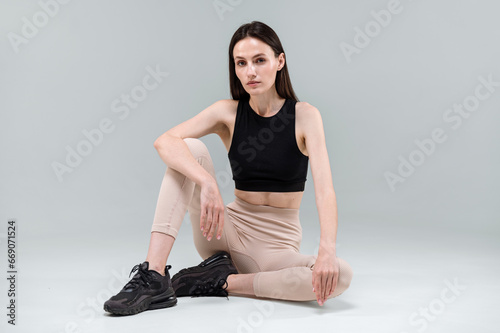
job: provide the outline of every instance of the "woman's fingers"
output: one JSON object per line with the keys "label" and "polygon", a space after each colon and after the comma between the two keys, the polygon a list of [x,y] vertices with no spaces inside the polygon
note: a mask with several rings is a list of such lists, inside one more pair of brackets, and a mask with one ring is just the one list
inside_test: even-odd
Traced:
{"label": "woman's fingers", "polygon": [[331,291],[331,289],[334,275],[328,274],[326,278],[324,291],[323,294],[323,301],[326,301],[327,297],[330,295]]}
{"label": "woman's fingers", "polygon": [[322,290],[321,283],[321,274],[317,274],[314,280],[314,291],[316,295],[317,301],[320,305],[322,305],[321,300],[321,294]]}
{"label": "woman's fingers", "polygon": [[207,221],[204,233],[204,237],[208,237],[209,234],[211,229],[214,222],[213,211],[212,207],[209,205],[207,208]]}
{"label": "woman's fingers", "polygon": [[337,285],[338,278],[337,275],[338,277],[338,272],[337,272],[336,276],[334,276],[332,280],[332,284],[330,292],[328,295],[328,296],[332,295],[335,290],[335,289]]}
{"label": "woman's fingers", "polygon": [[317,300],[318,304],[322,306],[333,292],[337,284],[336,277],[335,273],[330,273],[326,271],[320,272],[322,273],[313,274],[313,280],[312,278],[313,286],[313,291],[316,295]]}
{"label": "woman's fingers", "polygon": [[209,228],[209,230],[207,230],[207,240],[210,241],[217,227],[218,223],[218,209],[214,207],[212,207],[210,216],[211,215],[212,216],[211,220],[211,224]]}
{"label": "woman's fingers", "polygon": [[327,276],[322,276],[320,289],[320,295],[319,295],[321,303],[325,302],[324,301],[324,298],[326,283]]}
{"label": "woman's fingers", "polygon": [[212,219],[213,219],[211,210],[210,210],[209,206],[204,206],[206,207],[202,207],[202,213],[200,218],[202,227],[203,236],[206,237],[210,229],[210,227],[212,223]]}
{"label": "woman's fingers", "polygon": [[203,235],[209,242],[213,237],[216,232],[217,240],[221,238],[223,232],[225,207],[224,205],[220,206],[208,204],[201,209],[200,222],[200,228],[203,233]]}
{"label": "woman's fingers", "polygon": [[206,221],[206,211],[204,207],[201,207],[200,224],[200,228],[202,233],[204,233]]}
{"label": "woman's fingers", "polygon": [[222,235],[224,224],[224,215],[225,211],[226,210],[222,209],[219,214],[219,219],[218,226],[217,239],[220,239]]}
{"label": "woman's fingers", "polygon": [[339,267],[338,259],[336,258],[335,260],[337,264],[337,268],[335,273],[334,271],[334,275],[332,279],[332,284],[330,292],[328,296],[332,295],[337,285],[339,276],[339,271],[338,267]]}
{"label": "woman's fingers", "polygon": [[321,282],[322,284],[322,278],[321,273],[313,272],[312,282],[313,286],[313,291],[316,295],[316,298],[319,305],[322,305],[321,297],[322,289]]}
{"label": "woman's fingers", "polygon": [[329,259],[324,261],[325,257],[320,258],[322,259],[317,259],[314,268],[312,276],[313,291],[316,295],[317,302],[321,307],[325,303],[328,297],[332,295],[335,289],[337,284],[339,271],[338,264],[338,260],[336,257],[334,263],[332,264]]}

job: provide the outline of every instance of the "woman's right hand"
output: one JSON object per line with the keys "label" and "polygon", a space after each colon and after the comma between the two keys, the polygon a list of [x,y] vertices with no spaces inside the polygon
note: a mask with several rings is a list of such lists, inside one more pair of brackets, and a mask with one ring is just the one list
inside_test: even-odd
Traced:
{"label": "woman's right hand", "polygon": [[212,179],[202,184],[201,188],[200,201],[201,208],[200,227],[204,237],[206,237],[209,242],[217,229],[217,239],[220,239],[222,235],[224,223],[224,216],[225,206],[219,191],[217,183],[214,179]]}

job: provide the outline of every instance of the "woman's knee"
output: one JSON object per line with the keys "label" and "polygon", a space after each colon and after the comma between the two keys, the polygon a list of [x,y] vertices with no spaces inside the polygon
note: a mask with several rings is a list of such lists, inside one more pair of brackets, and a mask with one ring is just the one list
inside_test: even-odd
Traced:
{"label": "woman's knee", "polygon": [[332,295],[331,295],[327,298],[330,298],[338,296],[342,293],[349,288],[353,276],[353,272],[351,266],[346,261],[342,259],[337,257],[339,264],[339,273],[337,285]]}
{"label": "woman's knee", "polygon": [[187,145],[190,151],[194,157],[196,159],[200,157],[205,157],[209,156],[209,152],[207,146],[200,139],[196,138],[184,138],[183,140]]}

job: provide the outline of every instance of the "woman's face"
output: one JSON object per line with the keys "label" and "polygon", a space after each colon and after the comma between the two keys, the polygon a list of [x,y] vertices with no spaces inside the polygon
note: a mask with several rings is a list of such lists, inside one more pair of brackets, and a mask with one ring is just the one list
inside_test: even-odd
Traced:
{"label": "woman's face", "polygon": [[233,51],[233,56],[235,64],[235,72],[243,87],[250,95],[262,94],[274,87],[277,71],[283,67],[285,61],[283,53],[276,57],[271,47],[267,44],[258,39],[250,37],[246,37],[235,44]]}

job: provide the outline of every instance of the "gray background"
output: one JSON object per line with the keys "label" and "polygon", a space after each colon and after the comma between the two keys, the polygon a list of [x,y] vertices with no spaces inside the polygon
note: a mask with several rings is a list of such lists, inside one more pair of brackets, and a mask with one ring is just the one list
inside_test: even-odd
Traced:
{"label": "gray background", "polygon": [[[244,320],[255,333],[285,329],[298,332],[326,326],[340,332],[469,332],[474,329],[492,333],[500,322],[492,316],[498,309],[499,238],[500,138],[500,86],[456,129],[443,119],[446,110],[472,96],[481,76],[500,83],[500,26],[498,1],[460,1],[400,0],[400,12],[349,61],[341,51],[342,43],[354,44],[355,32],[375,20],[370,11],[386,9],[390,1],[220,1],[231,9],[219,15],[212,1],[76,1],[60,4],[57,13],[16,51],[8,36],[22,35],[23,17],[33,23],[33,16],[42,11],[37,1],[0,0],[0,233],[2,266],[6,267],[7,220],[15,218],[18,226],[18,326],[14,329],[2,319],[1,327],[24,332],[33,328],[46,332],[80,331],[84,332],[131,331],[140,327],[171,329],[241,331]],[[339,211],[337,255],[350,263],[355,273],[350,289],[321,308],[314,303],[274,302],[256,303],[248,298],[180,300],[175,308],[148,312],[125,318],[111,318],[102,312],[102,302],[122,287],[132,266],[145,259],[156,202],[165,167],[152,144],[164,131],[192,117],[219,99],[228,98],[227,49],[231,36],[240,24],[260,19],[276,31],[284,46],[293,85],[299,99],[317,107],[322,114]],[[435,128],[442,128],[448,138],[392,192],[383,174],[387,172],[397,173],[400,155],[406,159],[418,148],[413,141],[428,139]],[[74,149],[86,138],[81,131],[94,129],[107,117],[114,126],[71,173],[64,173],[60,181],[53,169],[53,162],[65,163],[68,146]],[[112,108],[113,101],[141,84],[149,66],[170,74],[122,120]],[[302,253],[316,253],[319,240],[319,224],[310,169],[300,212],[303,229]],[[225,148],[216,134],[201,138],[211,150],[224,203],[234,200],[234,189]],[[420,308],[438,304],[441,291],[456,278],[467,288],[424,327],[410,323],[409,317]],[[187,214],[170,259],[174,271],[199,263]],[[2,282],[2,304],[7,304],[5,278]],[[271,312],[259,312],[257,303],[273,307]]]}

